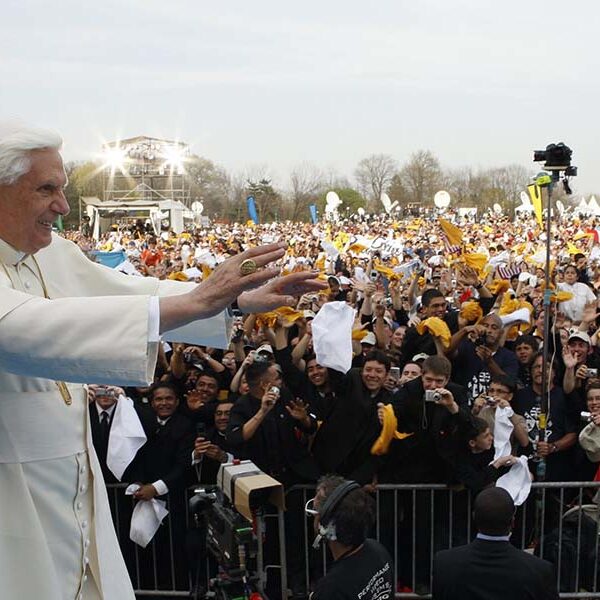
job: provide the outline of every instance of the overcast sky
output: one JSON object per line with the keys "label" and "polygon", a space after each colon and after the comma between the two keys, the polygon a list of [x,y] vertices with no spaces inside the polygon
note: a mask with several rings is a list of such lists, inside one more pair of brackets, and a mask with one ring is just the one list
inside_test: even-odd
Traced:
{"label": "overcast sky", "polygon": [[3,0],[0,24],[0,117],[17,117],[59,130],[64,135],[67,160],[92,158],[104,140],[143,135],[183,139],[192,145],[192,150],[235,172],[267,164],[276,184],[285,187],[291,167],[306,161],[350,177],[359,159],[373,153],[390,153],[401,163],[417,149],[430,149],[445,166],[500,166],[515,162],[536,170],[531,161],[532,150],[562,140],[573,149],[573,160],[581,174],[572,184],[577,193],[599,192],[600,137],[598,133],[600,3],[596,1],[480,0],[264,1],[201,2],[189,0],[76,0]]}

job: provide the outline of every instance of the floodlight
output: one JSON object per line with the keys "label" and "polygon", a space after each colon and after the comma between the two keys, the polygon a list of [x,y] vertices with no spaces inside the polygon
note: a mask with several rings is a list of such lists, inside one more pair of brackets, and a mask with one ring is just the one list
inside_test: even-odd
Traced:
{"label": "floodlight", "polygon": [[184,164],[187,159],[187,154],[186,149],[181,147],[178,145],[166,145],[161,148],[161,153],[160,155],[164,160],[162,167],[164,169],[168,168],[172,175],[174,171],[179,175],[183,175],[185,171]]}
{"label": "floodlight", "polygon": [[125,162],[127,154],[124,148],[117,146],[113,147],[105,147],[103,151],[104,168],[110,168],[112,174],[118,169],[124,174],[125,172]]}

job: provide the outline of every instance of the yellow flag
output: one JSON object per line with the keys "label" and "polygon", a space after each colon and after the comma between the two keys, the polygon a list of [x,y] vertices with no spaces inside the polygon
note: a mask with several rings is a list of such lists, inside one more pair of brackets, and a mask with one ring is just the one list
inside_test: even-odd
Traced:
{"label": "yellow flag", "polygon": [[459,228],[448,221],[440,217],[439,222],[441,227],[450,245],[455,246],[455,245],[462,246],[463,241],[462,232]]}
{"label": "yellow flag", "polygon": [[540,227],[543,227],[542,210],[542,188],[534,184],[527,185],[529,194],[531,198],[537,220]]}

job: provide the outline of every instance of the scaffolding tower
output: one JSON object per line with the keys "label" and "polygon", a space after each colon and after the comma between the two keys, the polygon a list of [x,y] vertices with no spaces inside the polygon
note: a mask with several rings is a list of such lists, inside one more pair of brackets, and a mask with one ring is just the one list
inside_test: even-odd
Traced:
{"label": "scaffolding tower", "polygon": [[102,148],[106,166],[103,171],[103,201],[128,203],[135,200],[152,201],[172,200],[183,203],[186,207],[190,208],[190,192],[186,186],[185,163],[190,155],[189,145],[183,142],[168,140],[146,136],[139,136],[131,138],[105,143]]}

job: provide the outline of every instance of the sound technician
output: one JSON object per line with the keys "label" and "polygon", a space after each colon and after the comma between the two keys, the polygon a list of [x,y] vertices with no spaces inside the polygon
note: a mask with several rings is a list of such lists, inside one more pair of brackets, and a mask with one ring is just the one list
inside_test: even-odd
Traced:
{"label": "sound technician", "polygon": [[374,522],[374,502],[358,483],[345,480],[337,475],[328,475],[319,480],[315,498],[307,503],[306,513],[315,517],[314,525],[317,536],[314,544],[316,548],[324,538],[335,561],[325,576],[317,583],[315,591],[310,595],[310,600],[389,600],[394,597],[393,570],[391,558],[385,548],[378,542],[367,537],[368,533]]}

